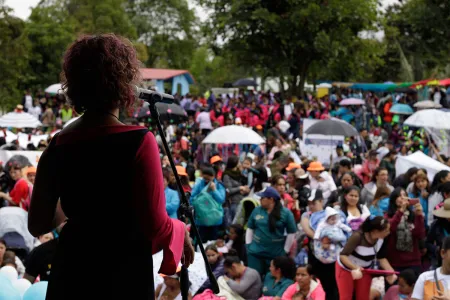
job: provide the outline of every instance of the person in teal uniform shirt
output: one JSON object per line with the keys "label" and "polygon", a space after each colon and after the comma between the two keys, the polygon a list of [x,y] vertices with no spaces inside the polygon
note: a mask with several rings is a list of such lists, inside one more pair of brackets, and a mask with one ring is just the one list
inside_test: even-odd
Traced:
{"label": "person in teal uniform shirt", "polygon": [[294,217],[291,211],[281,205],[279,193],[272,187],[267,187],[265,190],[257,195],[261,197],[261,206],[254,209],[248,221],[246,235],[247,252],[248,266],[258,271],[263,276],[268,272],[271,261],[276,257],[281,256],[286,256],[289,252],[295,240],[296,226]]}
{"label": "person in teal uniform shirt", "polygon": [[180,200],[178,192],[172,189],[168,186],[170,179],[171,173],[172,172],[168,170],[164,170],[163,173],[164,185],[165,189],[164,190],[166,201],[166,210],[169,217],[174,219],[178,219],[177,212],[180,205]]}
{"label": "person in teal uniform shirt", "polygon": [[265,278],[262,292],[264,296],[281,297],[288,287],[294,283],[293,279],[296,275],[296,266],[294,260],[288,257],[284,256],[280,256],[272,260],[270,267],[270,271]]}

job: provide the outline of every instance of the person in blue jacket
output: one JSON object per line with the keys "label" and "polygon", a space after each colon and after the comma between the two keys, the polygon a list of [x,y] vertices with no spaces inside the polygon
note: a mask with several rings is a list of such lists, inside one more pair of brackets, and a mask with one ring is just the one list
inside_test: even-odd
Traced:
{"label": "person in blue jacket", "polygon": [[178,192],[172,189],[169,186],[168,187],[172,171],[168,170],[163,170],[164,190],[166,201],[166,210],[169,217],[174,219],[178,219],[177,212],[180,205],[180,198]]}
{"label": "person in blue jacket", "polygon": [[[213,199],[221,205],[225,202],[226,194],[226,190],[224,185],[219,181],[215,178],[215,170],[211,167],[203,167],[201,170],[201,178],[197,179],[191,193],[190,201],[195,201],[195,199],[207,186],[207,192],[211,195]],[[202,226],[201,224],[197,224],[199,233],[201,238],[202,242],[206,242],[210,240],[216,240],[218,237],[219,228],[223,221],[223,214],[222,219],[212,226]]]}

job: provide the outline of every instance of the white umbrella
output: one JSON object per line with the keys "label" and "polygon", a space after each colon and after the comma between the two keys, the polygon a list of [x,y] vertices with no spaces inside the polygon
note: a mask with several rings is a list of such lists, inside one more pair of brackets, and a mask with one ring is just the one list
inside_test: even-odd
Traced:
{"label": "white umbrella", "polygon": [[55,94],[62,93],[62,85],[59,83],[51,85],[45,89],[45,92],[51,94]]}
{"label": "white umbrella", "polygon": [[0,130],[0,137],[5,137],[6,142],[9,143],[13,142],[13,141],[17,140],[17,135],[12,132],[8,130]]}
{"label": "white umbrella", "polygon": [[332,88],[332,85],[328,83],[322,83],[317,86],[319,88]]}
{"label": "white umbrella", "polygon": [[429,100],[423,100],[425,101],[420,101],[414,104],[414,107],[419,108],[427,109],[434,108],[440,108],[443,106],[440,104],[438,104],[433,101]]}
{"label": "white umbrella", "polygon": [[5,127],[5,128],[9,127],[16,128],[34,128],[38,127],[42,125],[40,121],[37,118],[30,114],[25,112],[11,112],[1,117],[0,118],[0,127]]}
{"label": "white umbrella", "polygon": [[71,119],[64,124],[63,128],[67,127],[67,126],[78,119],[80,117],[75,117]]}
{"label": "white umbrella", "polygon": [[207,144],[262,144],[266,142],[261,136],[251,129],[241,126],[233,125],[218,128],[213,131],[204,139],[202,143]]}
{"label": "white umbrella", "polygon": [[430,128],[450,130],[450,113],[435,109],[428,109],[424,110],[421,110],[415,113],[406,119],[404,123],[406,125],[416,127],[426,127]]}

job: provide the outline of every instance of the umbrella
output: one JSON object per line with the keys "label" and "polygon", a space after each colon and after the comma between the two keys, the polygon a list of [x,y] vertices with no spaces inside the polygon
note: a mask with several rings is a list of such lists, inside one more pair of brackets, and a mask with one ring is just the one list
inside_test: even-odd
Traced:
{"label": "umbrella", "polygon": [[365,105],[365,101],[360,99],[354,98],[347,98],[349,99],[345,99],[340,102],[339,103],[340,106],[357,105]]}
{"label": "umbrella", "polygon": [[449,86],[450,84],[450,78],[446,78],[448,79],[441,80],[439,81],[439,85],[442,86]]}
{"label": "umbrella", "polygon": [[12,132],[8,130],[1,130],[0,133],[0,137],[4,137],[6,142],[9,143],[13,142],[13,141],[17,140],[17,135]]}
{"label": "umbrella", "polygon": [[204,139],[202,143],[207,144],[262,144],[266,141],[257,133],[251,129],[242,126],[232,125],[221,127],[214,130]]}
{"label": "umbrella", "polygon": [[322,83],[317,86],[319,88],[332,88],[332,84],[328,83]]}
{"label": "umbrella", "polygon": [[32,166],[32,164],[28,158],[23,155],[14,155],[9,159],[5,165],[5,171],[8,172],[9,172],[10,167],[14,164],[18,164],[22,167],[27,167]]}
{"label": "umbrella", "polygon": [[391,113],[396,114],[402,114],[406,115],[413,114],[414,112],[414,111],[409,105],[405,104],[395,104],[391,107],[390,111]]}
{"label": "umbrella", "polygon": [[249,79],[243,78],[245,79],[240,79],[234,82],[233,85],[234,87],[247,86],[257,86],[257,85],[256,81],[252,80],[253,79]]}
{"label": "umbrella", "polygon": [[433,128],[437,129],[450,130],[450,113],[441,110],[435,109],[427,109],[425,110],[421,110],[415,113],[409,117],[404,121],[404,124],[409,126],[416,127],[424,127]]}
{"label": "umbrella", "polygon": [[306,131],[306,134],[318,134],[327,135],[348,136],[358,136],[359,134],[357,130],[351,125],[344,121],[336,120],[322,120],[309,127]]}
{"label": "umbrella", "polygon": [[[188,117],[186,112],[180,105],[174,104],[168,104],[159,102],[155,104],[160,116],[160,121],[166,121],[177,124],[187,121]],[[133,113],[133,117],[137,119],[142,119],[147,118],[150,122],[152,118],[150,110],[148,107],[141,107]]]}
{"label": "umbrella", "polygon": [[419,108],[427,109],[434,108],[441,108],[442,106],[441,104],[437,104],[433,101],[429,100],[423,100],[425,101],[420,101],[414,104],[414,107]]}
{"label": "umbrella", "polygon": [[438,80],[432,80],[428,82],[427,85],[428,86],[436,86],[440,85],[440,81]]}
{"label": "umbrella", "polygon": [[417,93],[417,90],[411,88],[405,87],[398,87],[394,89],[393,92],[398,93],[415,94]]}
{"label": "umbrella", "polygon": [[38,127],[42,125],[40,121],[35,117],[32,115],[28,113],[19,111],[20,112],[11,112],[1,117],[0,118],[0,127],[5,127],[5,128],[9,127],[16,128],[34,128]]}
{"label": "umbrella", "polygon": [[55,94],[62,93],[62,85],[59,83],[51,85],[45,89],[45,92],[51,94]]}

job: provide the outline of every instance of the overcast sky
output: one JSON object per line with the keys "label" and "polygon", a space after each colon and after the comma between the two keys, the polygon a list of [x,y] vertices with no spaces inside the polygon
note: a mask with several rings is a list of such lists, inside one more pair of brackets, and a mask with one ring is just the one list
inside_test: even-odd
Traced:
{"label": "overcast sky", "polygon": [[[14,15],[15,15],[23,19],[27,19],[31,12],[31,7],[32,7],[38,4],[40,0],[6,0],[6,5],[14,9]],[[398,2],[398,0],[381,0],[384,6],[388,6],[390,4]],[[188,1],[191,3],[194,1],[190,0]],[[197,11],[199,10],[198,8]]]}

